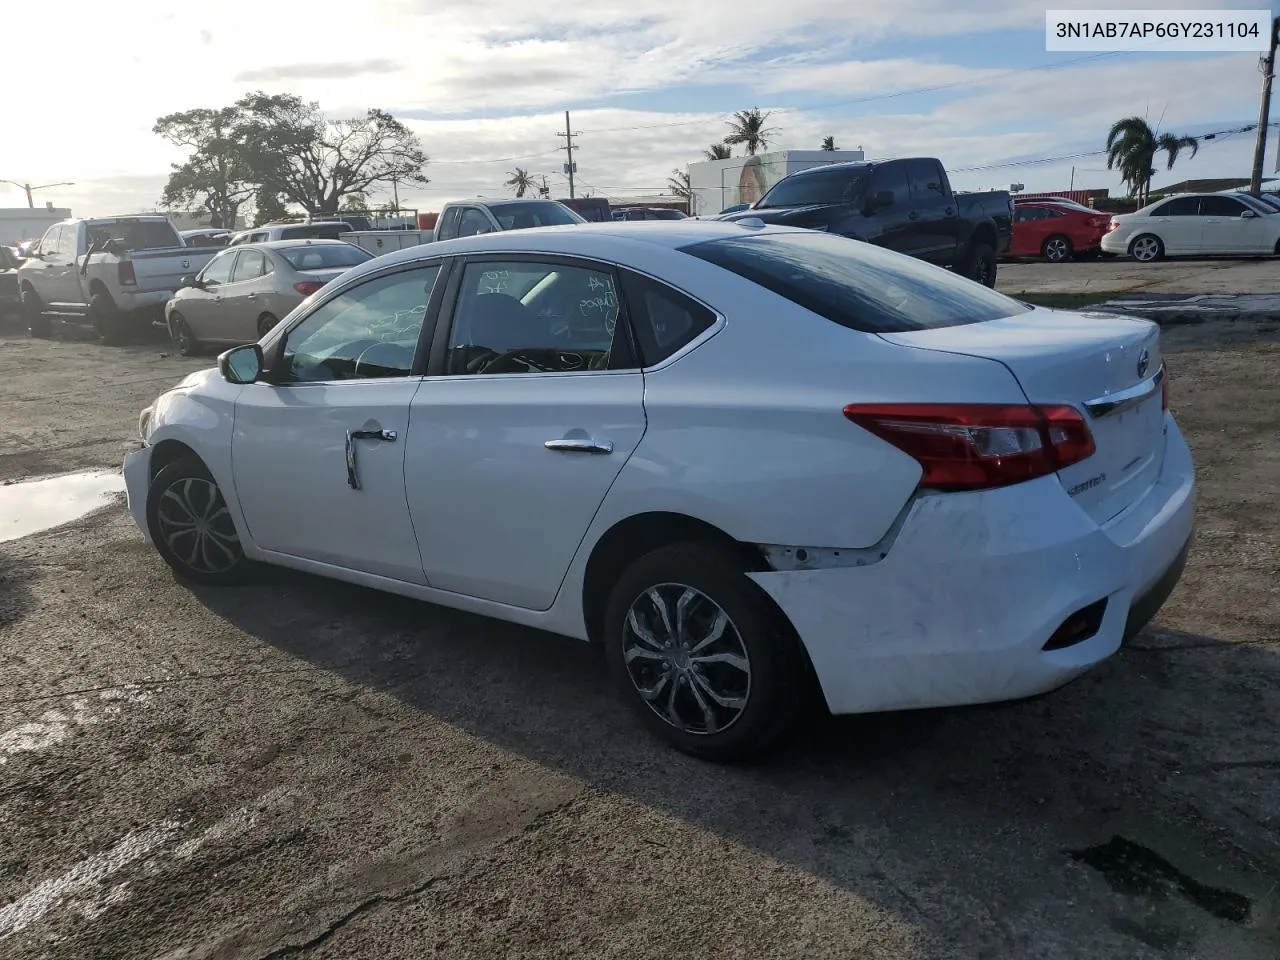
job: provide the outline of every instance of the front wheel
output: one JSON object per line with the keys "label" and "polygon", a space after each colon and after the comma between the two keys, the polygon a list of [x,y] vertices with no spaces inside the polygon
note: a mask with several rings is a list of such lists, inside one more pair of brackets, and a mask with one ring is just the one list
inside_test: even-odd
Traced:
{"label": "front wheel", "polygon": [[766,751],[793,727],[805,699],[807,678],[804,654],[789,624],[767,595],[746,576],[740,556],[721,546],[685,542],[659,549],[638,559],[619,578],[608,599],[603,635],[610,667],[619,690],[651,731],[684,753],[713,761],[735,760]]}
{"label": "front wheel", "polygon": [[31,288],[23,288],[21,292],[21,311],[31,337],[46,338],[51,337],[52,329],[50,319],[43,314],[43,305],[36,293]]}
{"label": "front wheel", "polygon": [[990,244],[983,242],[975,242],[971,246],[964,265],[963,273],[970,279],[989,287],[994,288],[996,282],[997,262],[995,250]]}
{"label": "front wheel", "polygon": [[180,578],[196,583],[218,585],[239,582],[245,575],[249,562],[245,557],[227,505],[218,485],[202,462],[193,457],[184,457],[162,468],[152,482],[147,497],[146,514],[151,538],[161,556]]}

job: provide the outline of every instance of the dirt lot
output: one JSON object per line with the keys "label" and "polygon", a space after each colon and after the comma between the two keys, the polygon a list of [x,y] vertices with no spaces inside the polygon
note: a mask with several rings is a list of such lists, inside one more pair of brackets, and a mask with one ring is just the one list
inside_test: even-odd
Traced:
{"label": "dirt lot", "polygon": [[[602,659],[585,645],[304,576],[278,572],[247,588],[196,591],[177,585],[117,504],[62,528],[0,545],[0,957],[109,958],[733,957],[984,958],[1208,958],[1273,960],[1280,955],[1280,513],[1279,334],[1264,328],[1207,324],[1170,330],[1173,405],[1193,444],[1201,475],[1198,543],[1182,584],[1156,623],[1108,664],[1060,692],[1015,705],[837,720],[817,719],[783,756],[753,767],[713,767],[674,754],[643,735],[607,690]],[[152,344],[112,349],[90,342],[32,340],[0,336],[0,481],[117,463],[142,405],[196,365]]]}
{"label": "dirt lot", "polygon": [[1273,258],[1231,259],[1169,260],[1146,264],[1120,258],[1079,261],[1055,264],[1037,261],[1005,261],[1000,264],[997,274],[997,288],[1006,293],[1050,293],[1127,292],[1151,294],[1272,294],[1280,292],[1280,262]]}

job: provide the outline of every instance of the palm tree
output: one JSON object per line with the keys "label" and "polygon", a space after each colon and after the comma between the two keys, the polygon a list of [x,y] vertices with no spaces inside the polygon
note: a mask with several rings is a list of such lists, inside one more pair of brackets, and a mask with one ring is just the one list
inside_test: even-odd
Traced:
{"label": "palm tree", "polygon": [[516,197],[521,198],[525,195],[526,191],[532,188],[536,185],[534,177],[527,171],[517,167],[511,174],[510,178],[505,182],[505,186],[514,187],[516,191]]}
{"label": "palm tree", "polygon": [[821,150],[830,152],[834,152],[838,149],[835,144],[834,137],[829,135],[823,138],[821,145]]}
{"label": "palm tree", "polygon": [[684,200],[689,212],[692,216],[692,191],[688,172],[673,168],[667,182],[668,188],[672,194]]}
{"label": "palm tree", "polygon": [[1149,196],[1151,179],[1155,172],[1154,165],[1156,154],[1165,152],[1167,160],[1166,169],[1171,171],[1182,150],[1189,149],[1193,158],[1198,151],[1198,141],[1195,137],[1170,134],[1157,134],[1142,117],[1132,116],[1117,121],[1110,129],[1106,142],[1108,169],[1117,169],[1139,206],[1145,205]]}
{"label": "palm tree", "polygon": [[709,161],[727,159],[731,158],[731,151],[729,147],[722,143],[713,143],[704,152],[704,157]]}
{"label": "palm tree", "polygon": [[728,123],[731,132],[722,141],[727,145],[744,144],[748,156],[754,156],[759,149],[768,147],[771,137],[779,131],[775,128],[768,128],[764,125],[771,113],[769,112],[762,113],[757,106],[745,111],[738,111]]}

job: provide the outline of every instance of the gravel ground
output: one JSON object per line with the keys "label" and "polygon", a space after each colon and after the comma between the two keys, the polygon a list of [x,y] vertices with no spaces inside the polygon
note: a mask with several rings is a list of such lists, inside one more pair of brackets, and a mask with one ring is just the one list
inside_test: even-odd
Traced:
{"label": "gravel ground", "polygon": [[[1186,957],[1273,960],[1280,955],[1280,646],[1276,492],[1280,487],[1280,337],[1266,327],[1208,323],[1169,330],[1171,401],[1196,453],[1201,482],[1198,542],[1182,584],[1156,622],[1110,662],[1063,690],[1022,704],[842,719],[816,718],[787,752],[758,766],[714,767],[672,753],[643,734],[608,691],[603,660],[587,645],[283,571],[242,589],[193,590],[177,584],[116,503],[69,525],[0,546],[0,958],[274,958],[569,957],[1122,958]],[[162,343],[113,348],[73,339],[30,341],[13,329],[0,339],[0,481],[117,464],[142,406],[200,362],[167,355]]]}

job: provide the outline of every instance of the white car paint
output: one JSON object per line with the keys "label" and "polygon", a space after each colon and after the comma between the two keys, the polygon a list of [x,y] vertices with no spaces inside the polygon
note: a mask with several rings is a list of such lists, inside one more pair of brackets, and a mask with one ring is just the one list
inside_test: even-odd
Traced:
{"label": "white car paint", "polygon": [[[162,443],[179,442],[198,454],[221,487],[246,556],[587,640],[583,590],[591,552],[620,522],[670,512],[708,524],[770,558],[766,568],[750,574],[796,628],[833,713],[983,702],[1033,694],[1065,683],[1117,651],[1133,602],[1173,569],[1192,532],[1194,475],[1186,443],[1159,399],[1159,330],[1147,321],[1040,310],[990,322],[882,335],[852,331],[736,274],[679,251],[684,244],[746,236],[811,235],[808,230],[688,221],[594,225],[496,233],[401,251],[361,265],[289,316],[261,341],[265,350],[327,301],[390,269],[469,254],[543,254],[615,264],[660,280],[715,311],[716,322],[676,354],[641,371],[412,376],[291,385],[233,385],[212,370],[194,374],[143,413],[143,445],[124,462],[131,512],[146,536],[151,457]],[[921,462],[841,415],[848,403],[1068,405],[1119,395],[1135,386],[1152,393],[1106,421],[1085,414],[1099,450],[1070,469],[994,489],[951,493],[921,488]],[[1108,610],[1097,634],[1064,650],[1041,649],[1069,613],[1104,599]],[[395,430],[401,442],[359,445],[361,490],[349,487],[344,466],[344,430]],[[574,436],[611,440],[615,453],[606,457],[552,454],[544,442]],[[869,258],[899,256],[859,245]]]}
{"label": "white car paint", "polygon": [[1248,195],[1215,193],[1191,193],[1165,198],[1150,204],[1133,213],[1113,216],[1110,231],[1103,236],[1101,247],[1104,252],[1120,255],[1134,255],[1134,240],[1150,235],[1160,241],[1166,256],[1249,255],[1273,255],[1280,249],[1280,212]]}

